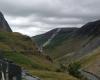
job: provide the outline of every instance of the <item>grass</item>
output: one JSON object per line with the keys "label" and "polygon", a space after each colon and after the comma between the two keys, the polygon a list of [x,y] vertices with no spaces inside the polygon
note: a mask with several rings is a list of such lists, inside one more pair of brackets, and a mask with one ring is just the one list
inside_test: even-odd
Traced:
{"label": "grass", "polygon": [[6,53],[5,55],[8,59],[13,60],[13,61],[21,66],[29,71],[29,73],[33,75],[33,76],[37,76],[44,80],[79,80],[71,76],[66,73],[59,72],[55,72],[56,68],[55,66],[54,68],[54,64],[49,65],[51,64],[46,64],[45,62],[45,64],[40,61],[42,60],[44,62],[42,58],[41,59],[38,57],[40,59],[37,60],[35,56],[34,56],[30,58],[25,56],[25,55],[18,53]]}
{"label": "grass", "polygon": [[0,32],[0,51],[3,51],[3,53],[7,58],[12,60],[18,64],[23,66],[24,67],[36,69],[50,70],[55,71],[57,67],[56,64],[57,63],[52,63],[47,59],[45,55],[43,55],[40,53],[39,52],[36,46],[36,45],[28,36],[20,34],[21,33],[14,33],[4,32]]}
{"label": "grass", "polygon": [[24,55],[20,53],[16,53],[12,52],[9,53],[10,52],[4,54],[4,56],[7,56],[5,57],[13,61],[23,67],[27,69],[40,69],[41,70],[42,69],[43,70],[56,71],[57,67],[57,65],[53,63],[51,63],[47,60],[45,58],[39,57],[32,55],[30,56],[32,57]]}
{"label": "grass", "polygon": [[58,63],[54,62],[53,63],[48,60],[45,55],[40,54],[36,47],[35,43],[27,36],[19,34],[20,33],[12,33],[4,32],[0,32],[0,51],[3,51],[2,54],[3,55],[10,60],[19,65],[23,68],[24,68],[30,72],[32,74],[34,75],[32,76],[37,76],[43,79],[44,80],[78,80],[69,75],[65,73],[56,72],[59,68]]}
{"label": "grass", "polygon": [[24,55],[19,53],[9,52],[7,53],[5,53],[4,56],[10,60],[11,60],[18,64],[24,66],[22,67],[27,67],[25,66],[30,67],[31,67],[33,63],[33,62]]}
{"label": "grass", "polygon": [[91,53],[91,54],[86,56],[79,61],[82,65],[84,67],[86,67],[93,63],[95,60],[100,58],[100,47],[98,48],[92,52]]}
{"label": "grass", "polygon": [[38,76],[44,80],[79,80],[71,76],[66,73],[60,73],[48,71],[36,70],[30,70],[30,72],[34,75]]}

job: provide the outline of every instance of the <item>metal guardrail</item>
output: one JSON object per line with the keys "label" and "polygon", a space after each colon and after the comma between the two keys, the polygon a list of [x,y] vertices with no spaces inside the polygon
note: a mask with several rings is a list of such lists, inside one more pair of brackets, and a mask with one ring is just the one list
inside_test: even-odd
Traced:
{"label": "metal guardrail", "polygon": [[6,59],[0,59],[0,80],[21,80],[22,74],[21,67],[17,65],[11,61],[10,61]]}

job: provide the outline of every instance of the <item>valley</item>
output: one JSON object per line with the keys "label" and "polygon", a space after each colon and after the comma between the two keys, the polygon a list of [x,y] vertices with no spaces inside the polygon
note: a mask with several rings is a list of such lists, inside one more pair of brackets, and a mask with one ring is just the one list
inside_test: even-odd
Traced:
{"label": "valley", "polygon": [[[44,53],[48,54],[50,56],[54,59],[54,61],[60,62],[62,64],[66,65],[66,67],[71,63],[76,62],[80,62],[82,65],[83,69],[85,69],[85,70],[90,72],[100,77],[100,61],[99,63],[100,59],[100,48],[99,50],[100,44],[100,20],[97,21],[91,22],[90,22],[84,25],[80,28],[69,28],[71,29],[67,28],[63,29],[64,28],[59,28],[61,29],[57,35],[53,38],[49,44],[44,47],[43,46]],[[42,44],[45,42],[41,42],[43,38],[44,40],[45,38],[45,41],[49,39],[51,37],[46,37],[47,35],[50,36],[50,33],[55,34],[56,30],[54,33],[53,30],[52,30],[48,32],[34,37],[33,38],[37,43],[39,47],[40,45],[41,44],[37,42],[40,41],[42,46]]]}
{"label": "valley", "polygon": [[[8,62],[9,61],[10,61],[17,65],[22,69],[22,74],[24,69],[25,70],[29,73],[26,73],[25,77],[24,74],[22,77],[24,78],[21,80],[29,80],[33,79],[37,80],[39,78],[41,80],[62,80],[60,79],[67,80],[78,80],[78,79],[72,76],[61,71],[59,72],[57,71],[61,70],[61,69],[58,63],[53,61],[51,57],[49,57],[49,55],[40,52],[37,45],[35,41],[30,38],[29,36],[21,34],[21,33],[16,32],[12,32],[12,31],[9,26],[2,13],[0,13],[0,21],[1,19],[0,26],[0,31],[1,29],[0,34],[0,58],[5,60],[6,58]],[[11,75],[6,72],[4,72],[6,69],[5,67],[4,71],[2,69],[2,72],[4,75],[8,75],[7,74],[11,76]],[[1,79],[2,78],[5,79],[10,77],[6,77],[2,75],[1,74]],[[15,77],[18,75],[17,74],[16,72],[16,76],[12,76],[14,79],[19,77]],[[6,66],[6,64],[2,64],[5,66]],[[11,73],[9,69],[8,69],[10,73]],[[2,68],[2,66],[0,67]]]}
{"label": "valley", "polygon": [[[39,80],[37,79],[44,80],[87,80],[99,80],[98,78],[93,75],[100,77],[100,34],[100,20],[92,22],[90,22],[84,25],[80,28],[73,27],[71,28],[57,28],[49,31],[43,34],[31,37],[22,34],[17,32],[13,32],[9,26],[2,13],[0,13],[0,56],[1,57],[10,61],[13,61],[13,63],[19,65],[22,70],[23,76],[23,80]],[[80,68],[81,69],[86,72],[79,72]],[[26,72],[26,73],[24,72],[25,70]]]}

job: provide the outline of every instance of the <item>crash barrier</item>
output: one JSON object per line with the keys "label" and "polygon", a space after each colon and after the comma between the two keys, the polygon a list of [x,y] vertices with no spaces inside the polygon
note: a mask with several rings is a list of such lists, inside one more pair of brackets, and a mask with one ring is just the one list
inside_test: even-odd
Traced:
{"label": "crash barrier", "polygon": [[22,72],[21,67],[17,65],[11,61],[10,61],[6,59],[0,59],[0,80],[22,80]]}

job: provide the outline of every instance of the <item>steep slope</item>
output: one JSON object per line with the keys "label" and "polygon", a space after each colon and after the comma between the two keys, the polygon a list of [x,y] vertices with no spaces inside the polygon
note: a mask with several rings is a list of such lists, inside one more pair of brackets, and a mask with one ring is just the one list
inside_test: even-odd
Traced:
{"label": "steep slope", "polygon": [[79,34],[77,35],[81,34],[79,35],[89,35],[87,36],[92,35],[98,35],[100,32],[100,26],[99,28],[100,24],[100,20],[97,21],[91,22],[90,22],[85,25],[81,28],[79,29],[77,33]]}
{"label": "steep slope", "polygon": [[[78,29],[77,28],[69,30],[67,28],[62,30],[62,31],[65,30],[64,34],[60,32],[59,32],[51,42],[50,44],[45,47],[44,48],[44,52],[48,54],[55,59],[65,63],[68,61],[68,62],[71,61],[82,58],[84,56],[91,52],[93,50],[99,47],[100,45],[100,34],[99,36],[100,30],[100,20],[97,21],[91,22],[90,22]],[[41,39],[37,38],[38,40],[42,41]],[[41,38],[41,35],[40,36]]]}
{"label": "steep slope", "polygon": [[61,28],[58,28],[51,36],[43,45],[43,47],[44,47],[50,44],[53,39],[54,41],[54,38],[58,35],[61,30]]}
{"label": "steep slope", "polygon": [[[21,65],[25,65],[23,66],[28,67],[28,65],[31,69],[33,65],[33,68],[37,68],[37,69],[39,68],[52,70],[52,68],[48,67],[52,64],[50,60],[49,62],[47,55],[41,54],[38,50],[35,44],[30,38],[30,37],[23,35],[22,35],[18,33],[1,32],[0,33],[0,48],[1,54],[9,58],[10,59],[14,60],[16,62]],[[44,65],[47,64],[47,66]],[[44,61],[41,61],[42,60]]]}
{"label": "steep slope", "polygon": [[12,32],[11,27],[10,29],[9,25],[5,19],[2,13],[0,11],[0,31],[7,32]]}
{"label": "steep slope", "polygon": [[23,70],[24,69],[25,69],[34,76],[37,76],[44,80],[61,80],[59,79],[68,80],[79,80],[69,75],[62,72],[57,72],[55,71],[59,69],[59,66],[55,63],[53,63],[49,60],[47,55],[43,54],[40,53],[37,48],[35,44],[28,36],[20,34],[21,33],[14,33],[4,32],[0,32],[0,58],[1,56],[6,58],[21,66]]}
{"label": "steep slope", "polygon": [[[41,47],[48,48],[46,47],[50,48],[54,48],[59,45],[66,39],[75,31],[79,28],[57,28],[55,29],[54,29],[46,33],[32,37],[32,39],[36,42],[39,47]],[[49,44],[46,43],[49,41]],[[44,44],[45,46],[43,46]],[[47,45],[45,45],[45,44],[46,44]]]}
{"label": "steep slope", "polygon": [[[10,27],[9,26],[9,25],[5,19],[2,13],[0,11],[0,49],[1,55],[7,57],[12,60],[19,64],[19,65],[23,65],[24,67],[35,68],[50,69],[48,70],[52,69],[51,70],[53,69],[49,67],[51,64],[51,62],[48,58],[50,57],[44,54],[41,54],[38,50],[36,44],[35,45],[34,41],[31,40],[31,38],[25,35],[23,35],[19,33],[13,33]],[[41,61],[42,59],[43,61],[43,62]],[[44,65],[47,64],[47,66]],[[24,61],[21,60],[23,59]]]}
{"label": "steep slope", "polygon": [[58,64],[54,62],[53,63],[51,59],[48,55],[42,54],[41,54],[36,45],[34,41],[32,41],[30,37],[25,35],[19,34],[21,33],[16,33],[12,32],[12,31],[3,16],[1,12],[0,15],[0,58],[7,58],[7,59],[12,61],[18,65],[22,66],[20,67],[23,67],[21,68],[26,70],[34,76],[37,76],[44,80],[62,80],[60,79],[67,80],[79,80],[65,73],[61,72],[56,72],[59,68]]}
{"label": "steep slope", "polygon": [[[100,21],[94,21],[96,22],[91,22],[85,25],[74,33],[74,37],[73,35],[70,39],[69,37],[69,41],[66,40],[62,46],[58,47],[60,48],[64,47],[63,48],[66,46],[67,51],[66,49],[65,52],[66,50],[68,54],[69,53],[68,55],[65,55],[61,58],[59,58],[59,61],[63,61],[62,62],[67,60],[68,61],[79,59],[85,56],[86,55],[90,54],[90,52],[94,50],[100,46],[100,33],[99,35],[100,31],[100,26],[99,28],[100,24]],[[59,49],[56,50],[58,51]],[[65,44],[67,45],[63,45]]]}
{"label": "steep slope", "polygon": [[91,52],[91,54],[86,56],[80,60],[81,63],[83,67],[83,69],[87,71],[96,75],[100,78],[100,47],[96,49]]}
{"label": "steep slope", "polygon": [[52,30],[48,32],[45,34],[46,33],[32,37],[32,39],[36,41],[38,46],[41,46],[53,35],[57,29],[53,29],[55,30]]}
{"label": "steep slope", "polygon": [[[76,62],[79,61],[82,65],[83,69],[100,77],[100,20],[97,21],[91,22],[90,22],[78,29],[73,32],[70,33],[68,37],[66,37],[63,41],[62,39],[63,37],[61,36],[62,37],[58,38],[55,37],[51,42],[51,43],[44,48],[44,52],[48,54],[52,57],[54,58],[54,60],[64,64],[67,66],[72,62]],[[58,43],[60,45],[55,46],[53,42],[53,41],[56,42],[57,42],[57,41],[57,39],[59,39],[58,41],[60,41],[62,41]],[[57,36],[58,36],[62,35],[59,33]],[[69,33],[65,34],[68,35],[68,34]],[[52,44],[52,48],[51,46]]]}

